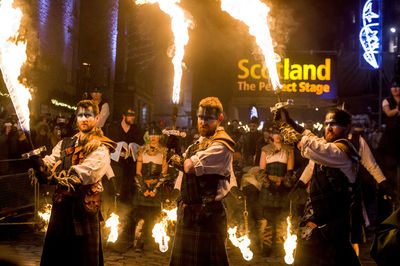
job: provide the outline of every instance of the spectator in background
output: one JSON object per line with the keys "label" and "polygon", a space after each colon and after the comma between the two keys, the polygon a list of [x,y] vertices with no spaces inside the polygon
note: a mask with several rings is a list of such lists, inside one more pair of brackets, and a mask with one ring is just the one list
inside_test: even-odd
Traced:
{"label": "spectator in background", "polygon": [[91,91],[90,94],[91,98],[98,107],[100,111],[99,115],[99,119],[96,125],[96,127],[103,129],[104,126],[110,114],[110,110],[109,105],[102,97],[102,91],[100,86],[94,86]]}
{"label": "spectator in background", "polygon": [[257,142],[256,146],[256,150],[255,165],[259,165],[260,161],[261,151],[263,147],[271,143],[271,140],[270,133],[272,129],[272,123],[265,123],[262,130],[263,135]]}
{"label": "spectator in background", "polygon": [[46,151],[44,151],[42,155],[47,155],[51,154],[52,149],[53,145],[51,143],[50,135],[50,131],[49,127],[47,123],[42,121],[43,122],[38,123],[36,127],[35,126],[36,132],[35,136],[33,140],[33,141],[35,148],[40,148],[38,147],[44,146],[46,147]]}
{"label": "spectator in background", "polygon": [[256,152],[256,144],[258,140],[262,137],[262,134],[258,131],[259,121],[257,117],[252,117],[248,126],[249,126],[250,131],[248,132],[244,135],[243,150],[245,165],[254,165]]}
{"label": "spectator in background", "polygon": [[398,187],[399,184],[396,184],[398,167],[399,162],[400,158],[400,115],[399,111],[400,93],[400,82],[396,80],[392,82],[391,89],[391,96],[383,100],[382,104],[382,108],[386,116],[386,127],[381,139],[379,147],[382,161],[381,165],[385,175],[390,183],[394,186]]}

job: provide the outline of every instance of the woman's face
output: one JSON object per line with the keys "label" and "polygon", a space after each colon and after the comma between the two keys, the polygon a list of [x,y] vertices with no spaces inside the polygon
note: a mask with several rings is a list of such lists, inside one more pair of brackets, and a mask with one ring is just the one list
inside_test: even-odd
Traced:
{"label": "woman's face", "polygon": [[158,135],[150,135],[149,138],[151,146],[157,146],[159,142],[160,138],[160,136]]}
{"label": "woman's face", "polygon": [[281,141],[281,136],[279,134],[273,133],[272,136],[274,143],[280,143]]}

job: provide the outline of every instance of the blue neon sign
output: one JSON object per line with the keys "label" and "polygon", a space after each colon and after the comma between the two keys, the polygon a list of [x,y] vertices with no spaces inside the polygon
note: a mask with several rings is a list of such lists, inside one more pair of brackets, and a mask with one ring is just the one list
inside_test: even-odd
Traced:
{"label": "blue neon sign", "polygon": [[367,0],[362,8],[361,17],[361,29],[359,34],[359,38],[361,46],[363,50],[363,58],[372,68],[377,69],[380,67],[381,61],[382,40],[381,39],[382,34],[381,23],[381,0]]}

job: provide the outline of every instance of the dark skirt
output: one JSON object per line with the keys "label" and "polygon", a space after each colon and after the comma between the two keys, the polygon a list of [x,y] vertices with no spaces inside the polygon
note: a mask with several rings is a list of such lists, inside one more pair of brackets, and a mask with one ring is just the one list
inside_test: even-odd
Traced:
{"label": "dark skirt", "polygon": [[89,266],[104,265],[100,233],[100,213],[89,213],[85,212],[79,199],[73,198],[65,199],[59,203],[54,203],[48,228],[45,239],[40,265],[44,266],[65,265],[87,265]]}
{"label": "dark skirt", "polygon": [[211,208],[205,211],[189,207],[183,207],[181,203],[178,208],[178,220],[174,243],[170,261],[170,265],[174,266],[181,265],[189,266],[192,265],[229,265],[225,246],[225,242],[227,234],[226,214],[222,203],[218,202],[213,204]]}

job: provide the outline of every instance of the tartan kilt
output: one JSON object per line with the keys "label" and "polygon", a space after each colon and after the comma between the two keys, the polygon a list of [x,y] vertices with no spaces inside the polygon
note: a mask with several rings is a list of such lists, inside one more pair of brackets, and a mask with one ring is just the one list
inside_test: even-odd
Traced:
{"label": "tartan kilt", "polygon": [[199,221],[197,218],[193,219],[193,217],[198,217],[198,213],[192,209],[179,204],[178,209],[178,220],[172,252],[170,262],[170,266],[176,266],[183,265],[187,266],[194,265],[229,265],[225,246],[225,242],[227,235],[227,224],[225,210],[223,204],[220,202],[214,202],[211,214],[208,209],[208,215],[205,217],[201,217]]}

